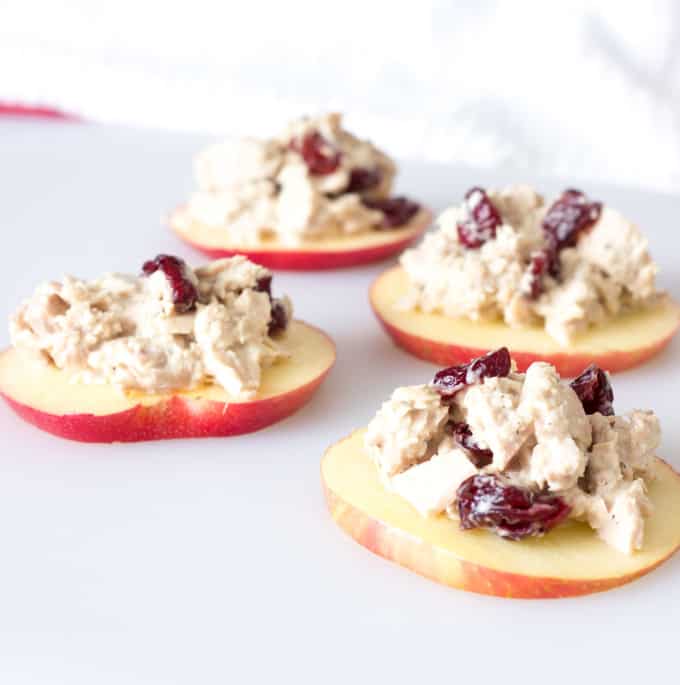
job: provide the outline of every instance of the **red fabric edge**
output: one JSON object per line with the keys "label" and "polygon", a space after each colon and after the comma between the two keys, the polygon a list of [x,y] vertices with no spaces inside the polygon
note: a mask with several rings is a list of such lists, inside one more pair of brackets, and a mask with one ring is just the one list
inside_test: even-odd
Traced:
{"label": "red fabric edge", "polygon": [[27,117],[47,119],[63,121],[82,121],[82,119],[75,114],[62,111],[58,109],[47,106],[37,105],[28,105],[11,102],[4,102],[0,101],[0,116]]}

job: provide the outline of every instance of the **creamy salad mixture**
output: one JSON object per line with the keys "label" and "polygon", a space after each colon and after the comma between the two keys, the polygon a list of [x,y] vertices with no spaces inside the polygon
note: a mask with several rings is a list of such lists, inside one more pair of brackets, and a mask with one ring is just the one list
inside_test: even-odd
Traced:
{"label": "creamy salad mixture", "polygon": [[370,423],[365,436],[365,448],[378,469],[384,485],[408,501],[424,516],[443,514],[460,522],[463,528],[484,527],[510,539],[542,534],[568,517],[587,522],[607,544],[629,555],[643,546],[645,518],[652,512],[646,493],[645,478],[660,440],[659,419],[650,411],[635,410],[621,417],[613,414],[613,395],[606,373],[592,366],[570,384],[561,380],[553,366],[538,361],[530,366],[525,374],[516,372],[505,347],[468,364],[439,371],[432,384],[397,388]]}
{"label": "creamy salad mixture", "polygon": [[484,320],[502,318],[509,326],[543,325],[549,335],[565,346],[580,332],[624,311],[649,305],[661,296],[655,287],[657,267],[649,255],[647,241],[637,227],[616,210],[591,201],[579,191],[569,189],[549,204],[528,185],[514,185],[499,191],[470,190],[461,206],[449,208],[439,217],[437,231],[427,236],[421,245],[404,253],[400,261],[413,285],[400,306],[406,309],[418,308],[426,312],[440,312],[448,316]]}
{"label": "creamy salad mixture", "polygon": [[404,198],[389,198],[397,168],[392,160],[368,141],[359,139],[343,128],[341,114],[333,113],[315,118],[303,118],[291,123],[281,136],[269,140],[246,139],[213,145],[199,154],[195,163],[195,173],[199,188],[190,198],[186,214],[187,219],[227,232],[231,241],[243,245],[256,243],[263,238],[274,236],[286,244],[298,244],[304,240],[396,227],[408,223],[420,207]]}
{"label": "creamy salad mixture", "polygon": [[276,336],[286,327],[292,312],[289,298],[271,298],[271,272],[240,256],[218,260],[194,269],[176,257],[160,255],[143,265],[141,276],[108,274],[90,282],[67,276],[62,281],[43,282],[11,318],[10,327],[13,346],[40,354],[45,361],[72,374],[74,382],[112,384],[126,390],[135,389],[151,393],[190,389],[203,384],[216,383],[234,397],[247,398],[253,396],[260,386],[262,369],[287,356]]}

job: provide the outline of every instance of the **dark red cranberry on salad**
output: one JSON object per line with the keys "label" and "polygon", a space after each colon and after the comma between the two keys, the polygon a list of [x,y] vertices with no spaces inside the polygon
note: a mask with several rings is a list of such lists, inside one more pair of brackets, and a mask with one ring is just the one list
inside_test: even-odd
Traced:
{"label": "dark red cranberry on salad", "polygon": [[541,536],[561,522],[569,515],[571,508],[562,498],[545,493],[536,493],[510,484],[504,479],[496,475],[478,474],[465,480],[457,489],[457,505],[461,529],[466,530],[477,528],[484,528],[510,540],[518,540],[531,536]]}
{"label": "dark red cranberry on salad", "polygon": [[487,448],[482,448],[475,440],[468,424],[463,422],[452,422],[446,425],[446,431],[452,435],[456,444],[464,450],[470,462],[477,468],[483,468],[489,465],[493,459],[493,454],[491,450]]}
{"label": "dark red cranberry on salad", "polygon": [[332,143],[327,140],[317,131],[312,131],[307,133],[300,139],[295,139],[291,141],[290,148],[301,155],[311,175],[327,175],[336,171],[340,164],[342,154]]}
{"label": "dark red cranberry on salad", "polygon": [[559,252],[563,249],[575,245],[581,233],[591,227],[600,218],[602,206],[601,202],[592,202],[580,190],[568,189],[551,206],[543,219],[542,227],[546,242],[546,247],[533,255],[528,268],[529,278],[529,299],[537,299],[544,290],[544,275],[549,274],[555,278],[559,278],[560,268]]}
{"label": "dark red cranberry on salad", "polygon": [[574,246],[581,232],[589,228],[600,218],[602,207],[601,202],[592,202],[583,192],[573,189],[567,189],[562,194],[550,207],[543,220],[542,227],[549,244],[553,244],[557,251],[567,247]]}
{"label": "dark red cranberry on salad", "polygon": [[614,415],[613,402],[614,397],[612,388],[607,374],[601,369],[592,363],[578,377],[571,381],[570,385],[580,399],[586,414],[593,414],[598,412],[606,416]]}
{"label": "dark red cranberry on salad", "polygon": [[172,255],[159,254],[152,260],[146,261],[142,267],[143,275],[149,276],[157,271],[161,271],[169,282],[172,292],[173,303],[177,312],[186,313],[194,308],[198,299],[198,293],[196,287],[186,276],[186,265],[184,261]]}
{"label": "dark red cranberry on salad", "polygon": [[402,196],[387,198],[363,198],[362,201],[365,206],[369,208],[381,211],[383,214],[383,228],[396,228],[407,224],[419,211],[420,205]]}
{"label": "dark red cranberry on salad", "polygon": [[437,372],[433,380],[433,384],[443,398],[447,399],[452,397],[465,387],[479,382],[488,377],[506,377],[511,371],[511,358],[507,347],[502,347],[483,356],[475,359],[466,364],[448,367]]}
{"label": "dark red cranberry on salad", "polygon": [[267,275],[258,279],[254,288],[256,291],[266,293],[269,297],[271,308],[271,316],[268,328],[268,334],[273,335],[286,329],[288,324],[288,318],[286,310],[281,300],[273,297],[271,289],[272,285],[272,275]]}
{"label": "dark red cranberry on salad", "polygon": [[271,304],[271,316],[268,328],[268,333],[271,335],[284,331],[287,327],[288,323],[288,318],[286,310],[280,299],[272,299]]}
{"label": "dark red cranberry on salad", "polygon": [[472,187],[465,195],[466,206],[468,211],[468,218],[456,226],[460,243],[468,249],[478,249],[487,241],[495,238],[497,229],[502,223],[501,216],[489,198],[485,190],[480,187]]}
{"label": "dark red cranberry on salad", "polygon": [[361,193],[369,191],[380,185],[382,178],[382,171],[378,168],[368,168],[358,167],[351,170],[350,175],[349,182],[345,192],[352,193]]}
{"label": "dark red cranberry on salad", "polygon": [[271,293],[272,275],[262,277],[257,280],[256,285],[254,289],[259,292],[266,292],[271,298]]}
{"label": "dark red cranberry on salad", "polygon": [[535,300],[544,292],[544,277],[548,274],[555,276],[557,271],[558,258],[555,250],[551,247],[546,247],[532,255],[528,268],[529,280],[529,290],[528,295],[530,299]]}

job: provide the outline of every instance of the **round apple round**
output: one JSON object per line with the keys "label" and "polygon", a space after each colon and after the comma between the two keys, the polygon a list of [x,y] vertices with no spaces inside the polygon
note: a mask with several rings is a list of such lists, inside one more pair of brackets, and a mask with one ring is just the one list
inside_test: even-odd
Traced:
{"label": "round apple round", "polygon": [[355,235],[346,235],[320,239],[293,246],[283,244],[274,237],[260,240],[257,244],[239,245],[230,242],[225,231],[221,231],[198,222],[191,218],[184,207],[179,207],[170,215],[169,222],[172,229],[182,240],[212,258],[219,258],[240,254],[265,267],[284,270],[319,270],[350,267],[380,261],[403,251],[423,234],[432,221],[432,212],[421,207],[405,226],[370,231]]}
{"label": "round apple round", "polygon": [[235,435],[256,431],[283,419],[301,408],[311,397],[333,366],[336,356],[335,347],[331,339],[320,330],[300,321],[292,321],[281,337],[291,356],[264,370],[260,388],[255,398],[244,401],[230,398],[222,388],[216,385],[209,385],[190,390],[160,395],[152,395],[139,392],[122,392],[111,385],[95,385],[72,383],[67,373],[13,348],[0,352],[0,394],[21,418],[45,431],[64,438],[86,442],[127,442],[192,437],[213,437]]}
{"label": "round apple round", "polygon": [[463,363],[501,346],[508,347],[520,371],[524,371],[533,361],[545,361],[554,365],[562,376],[577,376],[588,364],[593,363],[610,372],[618,372],[641,364],[661,351],[669,342],[680,326],[680,306],[668,298],[664,298],[655,306],[621,315],[578,336],[569,348],[564,348],[541,328],[513,328],[500,321],[480,322],[462,318],[451,318],[441,314],[399,309],[398,302],[408,293],[409,283],[408,276],[403,268],[395,267],[380,275],[370,289],[370,301],[375,314],[386,331],[400,347],[417,357],[444,366]]}
{"label": "round apple round", "polygon": [[630,557],[608,546],[586,524],[571,520],[561,524],[544,537],[510,541],[482,529],[463,531],[450,519],[443,516],[426,518],[418,514],[405,500],[385,489],[379,480],[378,471],[363,450],[363,431],[357,431],[329,449],[322,460],[322,480],[329,510],[336,523],[355,540],[376,554],[440,583],[477,593],[513,598],[556,598],[589,594],[620,586],[648,573],[672,556],[680,547],[680,475],[659,458],[653,465],[648,495],[654,507],[654,514],[646,523],[644,548]]}

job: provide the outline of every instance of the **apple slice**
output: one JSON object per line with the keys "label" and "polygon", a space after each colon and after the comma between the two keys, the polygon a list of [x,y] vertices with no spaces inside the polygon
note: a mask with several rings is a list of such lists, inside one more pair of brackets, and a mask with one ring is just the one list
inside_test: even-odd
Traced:
{"label": "apple slice", "polygon": [[212,385],[189,391],[164,395],[152,395],[136,392],[123,393],[111,385],[91,385],[71,383],[67,373],[49,366],[17,349],[11,348],[0,353],[0,393],[20,417],[46,431],[65,438],[87,442],[126,442],[172,438],[225,436],[252,432],[274,423],[292,414],[307,402],[326,376],[335,362],[335,345],[323,332],[302,322],[292,321],[282,339],[292,356],[264,370],[260,390],[253,400],[233,402],[220,386]]}
{"label": "apple slice", "polygon": [[569,520],[541,538],[527,538],[518,542],[505,540],[486,530],[461,531],[456,522],[444,516],[425,518],[400,497],[384,489],[379,479],[377,470],[364,451],[362,429],[331,447],[324,456],[321,468],[322,480],[329,509],[336,523],[355,540],[376,554],[440,583],[478,593],[516,598],[552,598],[582,595],[607,590],[627,583],[653,570],[680,548],[680,476],[665,462],[656,459],[649,493],[655,513],[646,521],[644,549],[629,556],[609,547],[585,524]]}
{"label": "apple slice", "polygon": [[658,305],[642,311],[622,315],[602,325],[591,329],[578,336],[569,348],[564,348],[540,327],[512,328],[501,322],[476,322],[468,319],[447,317],[441,314],[399,310],[395,304],[408,292],[409,280],[404,268],[396,267],[383,273],[372,285],[370,295],[372,308],[385,329],[398,345],[417,357],[445,366],[463,363],[505,345],[522,372],[534,361],[546,361],[554,365],[562,376],[578,376],[589,363],[594,363],[611,372],[618,372],[641,364],[662,350],[669,342],[680,326],[680,307],[669,298],[664,298]]}
{"label": "apple slice", "polygon": [[422,208],[407,225],[400,228],[373,231],[353,236],[349,235],[311,241],[298,246],[287,246],[274,238],[263,240],[257,245],[237,245],[229,242],[226,232],[199,223],[189,217],[184,207],[180,207],[171,214],[169,222],[171,227],[180,238],[197,249],[213,258],[218,258],[242,254],[257,263],[272,269],[295,270],[321,270],[347,267],[379,261],[402,251],[416,240],[430,225],[432,218],[431,211]]}

